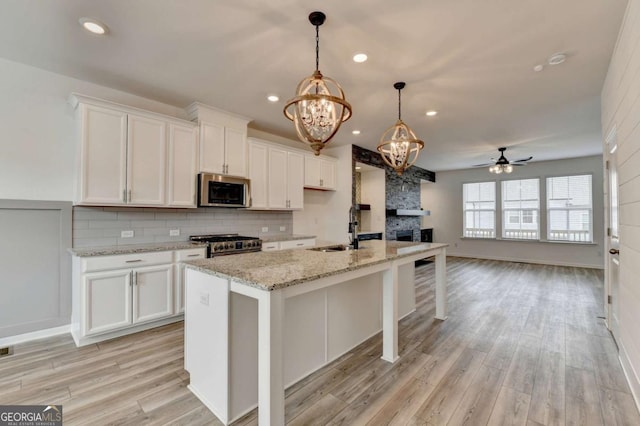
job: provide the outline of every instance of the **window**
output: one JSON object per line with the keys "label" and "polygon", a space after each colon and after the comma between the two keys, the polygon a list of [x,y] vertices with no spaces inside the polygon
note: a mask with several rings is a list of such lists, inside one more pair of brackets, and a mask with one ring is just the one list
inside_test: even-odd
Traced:
{"label": "window", "polygon": [[503,224],[502,237],[510,239],[528,239],[539,240],[539,179],[526,179],[524,180],[511,180],[502,182],[502,198]]}
{"label": "window", "polygon": [[555,241],[593,242],[592,232],[593,223],[592,204],[592,175],[579,175],[575,176],[549,177],[547,181],[548,240]]}
{"label": "window", "polygon": [[463,183],[464,237],[483,238],[495,238],[495,221],[496,197],[495,182]]}

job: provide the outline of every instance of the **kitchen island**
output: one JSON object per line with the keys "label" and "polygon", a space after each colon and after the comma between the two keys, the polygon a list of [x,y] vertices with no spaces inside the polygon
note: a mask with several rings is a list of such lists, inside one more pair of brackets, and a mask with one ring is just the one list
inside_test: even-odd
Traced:
{"label": "kitchen island", "polygon": [[382,359],[394,363],[398,358],[398,308],[400,288],[413,288],[413,262],[434,255],[436,259],[436,318],[446,320],[446,244],[386,241],[366,241],[357,251],[288,250],[273,252],[252,253],[187,262],[186,281],[185,346],[185,368],[191,376],[190,390],[226,425],[258,405],[258,418],[261,425],[284,425],[284,388],[318,369],[381,329],[383,333]]}

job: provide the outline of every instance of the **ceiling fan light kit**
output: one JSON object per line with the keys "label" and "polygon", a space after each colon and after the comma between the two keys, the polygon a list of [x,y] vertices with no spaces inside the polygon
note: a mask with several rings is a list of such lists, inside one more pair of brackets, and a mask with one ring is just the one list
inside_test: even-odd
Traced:
{"label": "ceiling fan light kit", "polygon": [[329,77],[323,76],[319,69],[319,28],[324,22],[326,18],[324,13],[317,11],[309,14],[309,20],[316,29],[316,69],[312,75],[303,79],[298,85],[296,91],[296,96],[287,102],[284,108],[284,113],[287,118],[293,121],[298,138],[303,142],[308,144],[317,156],[323,148],[335,135],[343,122],[348,120],[352,113],[351,105],[347,101],[343,90],[337,82]]}
{"label": "ceiling fan light kit", "polygon": [[504,173],[508,174],[513,172],[513,166],[520,166],[525,165],[527,161],[531,160],[533,157],[526,158],[509,162],[504,155],[507,148],[506,147],[502,147],[498,149],[501,155],[495,163],[489,167],[489,173],[500,174]]}
{"label": "ceiling fan light kit", "polygon": [[418,139],[414,132],[401,120],[401,91],[405,86],[405,82],[396,82],[393,87],[398,91],[398,119],[394,126],[391,127],[384,132],[377,148],[384,162],[395,170],[400,176],[408,168],[414,164],[424,146],[424,142]]}

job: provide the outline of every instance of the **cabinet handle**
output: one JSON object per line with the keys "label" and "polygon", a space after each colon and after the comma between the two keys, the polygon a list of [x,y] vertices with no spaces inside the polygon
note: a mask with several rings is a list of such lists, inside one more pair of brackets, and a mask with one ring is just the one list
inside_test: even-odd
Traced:
{"label": "cabinet handle", "polygon": [[323,186],[323,179],[320,179],[320,186]]}
{"label": "cabinet handle", "polygon": [[135,263],[140,262],[143,260],[141,259],[137,259],[133,260],[128,260],[124,262],[126,263]]}
{"label": "cabinet handle", "polygon": [[612,249],[609,250],[609,253],[613,255],[619,254],[619,250],[617,249],[612,248]]}
{"label": "cabinet handle", "polygon": [[137,272],[135,271],[131,272],[133,273],[133,285],[136,286],[137,286]]}
{"label": "cabinet handle", "polygon": [[190,254],[186,257],[195,257],[200,256],[200,254]]}
{"label": "cabinet handle", "polygon": [[128,202],[131,202],[131,196],[132,192],[131,189],[129,189],[128,194]]}
{"label": "cabinet handle", "polygon": [[303,243],[298,243],[295,245],[299,246],[303,246],[305,244]]}
{"label": "cabinet handle", "polygon": [[131,271],[130,274],[130,283],[129,281],[130,288],[133,284],[133,271]]}
{"label": "cabinet handle", "polygon": [[126,204],[127,200],[126,189],[123,189],[123,202],[125,202]]}

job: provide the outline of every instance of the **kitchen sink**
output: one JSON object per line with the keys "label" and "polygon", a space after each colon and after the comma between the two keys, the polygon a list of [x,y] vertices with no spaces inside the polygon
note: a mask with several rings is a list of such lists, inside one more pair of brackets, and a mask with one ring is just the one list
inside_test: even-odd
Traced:
{"label": "kitchen sink", "polygon": [[313,251],[326,252],[338,252],[342,251],[353,250],[350,246],[344,245],[335,245],[331,246],[319,247],[311,248],[307,249]]}

